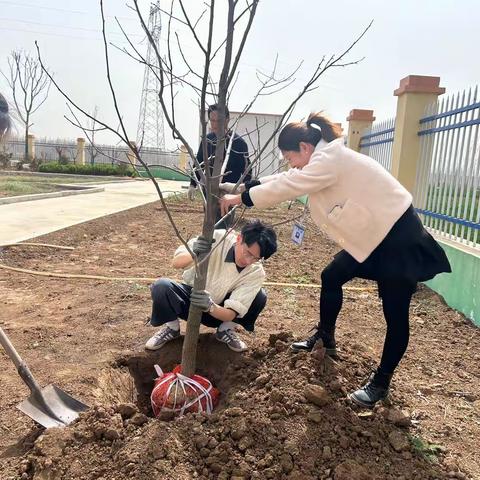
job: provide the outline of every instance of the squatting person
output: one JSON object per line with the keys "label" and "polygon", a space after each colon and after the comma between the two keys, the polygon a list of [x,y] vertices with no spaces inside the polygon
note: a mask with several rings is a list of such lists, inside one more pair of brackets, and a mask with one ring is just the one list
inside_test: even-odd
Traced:
{"label": "squatting person", "polygon": [[[192,257],[184,245],[176,249],[173,259],[173,268],[184,269],[182,284],[166,278],[160,278],[150,287],[153,304],[150,325],[163,327],[147,341],[145,348],[149,350],[156,350],[162,347],[168,342],[180,336],[180,326],[179,319],[187,320],[191,301],[204,311],[201,322],[206,326],[216,328],[215,339],[224,343],[232,350],[238,352],[246,350],[247,346],[236,333],[235,328],[237,324],[249,331],[254,331],[255,323],[267,300],[266,293],[262,287],[265,277],[265,273],[262,263],[277,251],[277,241],[275,231],[270,227],[257,220],[248,223],[242,228],[240,234],[230,230],[223,241],[226,230],[214,230],[214,242],[210,258],[205,292],[192,292],[195,273]],[[191,240],[188,245],[196,255],[211,249],[205,238],[199,237]]]}

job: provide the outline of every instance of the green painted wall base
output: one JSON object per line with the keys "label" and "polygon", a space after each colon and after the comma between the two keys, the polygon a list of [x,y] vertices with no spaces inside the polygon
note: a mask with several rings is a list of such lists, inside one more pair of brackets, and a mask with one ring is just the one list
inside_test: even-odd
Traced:
{"label": "green painted wall base", "polygon": [[480,326],[480,257],[440,241],[439,242],[445,251],[452,267],[452,273],[444,273],[425,283],[436,292],[443,296],[448,305],[463,313],[467,317],[473,321],[476,325]]}
{"label": "green painted wall base", "polygon": [[[160,167],[154,167],[149,169],[154,177],[169,180],[185,181],[189,181],[190,179],[188,176],[172,170]],[[148,174],[144,170],[138,169],[141,177],[144,178],[149,178]]]}
{"label": "green painted wall base", "polygon": [[297,200],[301,203],[305,205],[306,203],[307,205],[308,199],[308,195],[303,195],[305,196],[298,197]]}

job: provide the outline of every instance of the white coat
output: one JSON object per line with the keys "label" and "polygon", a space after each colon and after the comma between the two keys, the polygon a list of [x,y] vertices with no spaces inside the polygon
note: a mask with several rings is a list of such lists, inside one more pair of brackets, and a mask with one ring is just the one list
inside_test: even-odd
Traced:
{"label": "white coat", "polygon": [[307,165],[301,169],[292,169],[278,174],[260,178],[261,185],[250,188],[249,195],[255,207],[266,208],[287,200],[308,194],[311,217],[317,225],[334,241],[349,253],[359,262],[363,262],[382,241],[396,222],[412,203],[412,196],[398,181],[377,162],[371,158],[345,147],[343,137],[328,143],[322,140],[317,145]]}

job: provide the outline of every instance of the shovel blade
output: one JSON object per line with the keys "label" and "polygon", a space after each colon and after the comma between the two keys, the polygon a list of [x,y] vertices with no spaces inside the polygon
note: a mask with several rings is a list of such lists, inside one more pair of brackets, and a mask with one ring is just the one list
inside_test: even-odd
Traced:
{"label": "shovel blade", "polygon": [[71,423],[78,417],[79,413],[88,409],[88,406],[79,401],[54,385],[49,385],[41,390],[43,402],[38,401],[32,394],[25,400],[17,405],[18,409],[46,428],[57,427],[63,427]]}

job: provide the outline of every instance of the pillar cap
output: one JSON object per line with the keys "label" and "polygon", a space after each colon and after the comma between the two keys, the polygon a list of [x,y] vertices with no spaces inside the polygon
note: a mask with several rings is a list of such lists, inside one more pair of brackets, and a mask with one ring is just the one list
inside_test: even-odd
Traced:
{"label": "pillar cap", "polygon": [[373,115],[373,110],[355,109],[354,109],[350,111],[350,115],[348,116],[346,120],[349,121],[369,121],[373,122],[375,119]]}
{"label": "pillar cap", "polygon": [[77,142],[85,142],[85,139],[82,137],[78,137],[77,140]]}
{"label": "pillar cap", "polygon": [[440,81],[440,77],[427,76],[415,75],[410,75],[400,80],[400,84],[398,88],[394,91],[394,96],[399,96],[405,93],[428,93],[440,95],[445,92],[445,88],[439,86]]}

